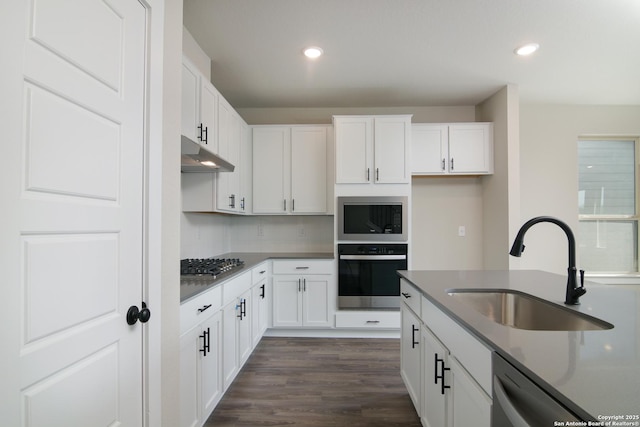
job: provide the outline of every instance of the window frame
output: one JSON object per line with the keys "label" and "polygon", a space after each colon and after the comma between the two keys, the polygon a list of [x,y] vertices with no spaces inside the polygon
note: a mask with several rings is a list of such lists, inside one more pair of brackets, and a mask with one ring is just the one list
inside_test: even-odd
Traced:
{"label": "window frame", "polygon": [[[635,206],[635,213],[631,215],[617,214],[581,214],[578,210],[578,223],[598,221],[617,222],[635,222],[635,242],[636,246],[635,271],[622,272],[614,271],[587,271],[586,275],[592,277],[621,277],[640,278],[640,136],[626,135],[586,135],[578,137],[576,147],[576,160],[579,161],[579,143],[583,141],[634,141],[634,166]],[[577,178],[578,190],[580,187],[579,172]]]}

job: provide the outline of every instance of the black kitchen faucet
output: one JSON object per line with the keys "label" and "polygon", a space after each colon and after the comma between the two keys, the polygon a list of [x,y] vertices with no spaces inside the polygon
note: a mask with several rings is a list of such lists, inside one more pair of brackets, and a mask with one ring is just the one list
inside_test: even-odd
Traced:
{"label": "black kitchen faucet", "polygon": [[568,241],[568,254],[569,258],[568,263],[568,276],[566,290],[565,304],[570,305],[579,305],[579,297],[586,293],[584,286],[584,270],[580,270],[580,286],[577,285],[576,272],[576,267],[575,238],[573,233],[569,226],[564,222],[556,218],[548,216],[539,216],[531,219],[524,224],[522,226],[518,232],[510,251],[510,255],[520,257],[525,247],[523,240],[525,234],[530,227],[541,222],[549,222],[558,225],[566,234]]}

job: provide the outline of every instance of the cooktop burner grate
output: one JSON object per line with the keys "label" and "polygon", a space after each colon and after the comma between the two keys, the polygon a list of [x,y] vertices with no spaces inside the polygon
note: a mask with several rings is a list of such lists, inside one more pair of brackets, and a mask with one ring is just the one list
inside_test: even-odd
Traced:
{"label": "cooktop burner grate", "polygon": [[220,274],[243,266],[245,262],[237,258],[207,258],[205,259],[184,259],[180,261],[180,274],[183,276],[187,275],[188,276],[196,275],[201,276],[212,276],[214,277]]}

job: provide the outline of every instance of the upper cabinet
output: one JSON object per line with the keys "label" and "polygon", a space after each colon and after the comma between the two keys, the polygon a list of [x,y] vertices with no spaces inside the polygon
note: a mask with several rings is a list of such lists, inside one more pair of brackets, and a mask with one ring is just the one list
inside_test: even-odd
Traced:
{"label": "upper cabinet", "polygon": [[455,123],[453,124],[413,124],[412,129],[412,175],[481,175],[493,173],[493,123]]}
{"label": "upper cabinet", "polygon": [[219,94],[213,85],[185,58],[183,58],[182,71],[182,134],[195,141],[208,145],[209,150],[217,153],[217,130],[215,126],[216,121],[218,100]]}
{"label": "upper cabinet", "polygon": [[328,126],[303,126],[253,126],[253,214],[327,214],[327,181],[329,138]]}
{"label": "upper cabinet", "polygon": [[248,125],[208,80],[187,59],[183,57],[182,78],[182,134],[202,144],[206,144],[208,149],[235,166],[234,172],[196,173],[183,173],[181,179],[183,212],[211,212],[250,213],[251,173],[250,134]]}
{"label": "upper cabinet", "polygon": [[411,115],[396,115],[394,116],[334,116],[336,152],[336,184],[394,183],[410,183],[409,156],[411,140]]}

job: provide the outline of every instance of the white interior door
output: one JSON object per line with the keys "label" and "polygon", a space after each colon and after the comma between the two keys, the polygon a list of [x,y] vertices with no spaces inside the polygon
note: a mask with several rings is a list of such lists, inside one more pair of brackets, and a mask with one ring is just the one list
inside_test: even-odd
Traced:
{"label": "white interior door", "polygon": [[3,329],[3,347],[0,359],[11,372],[2,382],[0,424],[16,426],[142,426],[142,325],[129,326],[125,319],[129,305],[141,306],[143,274],[143,238],[146,8],[137,0],[35,0],[27,2],[13,2],[5,11],[3,36],[12,33],[10,54],[2,85],[7,88],[2,110],[12,119],[5,128],[0,156],[1,192],[4,214],[0,238],[3,278],[0,294]]}

